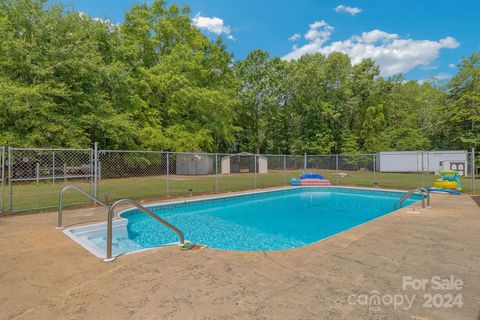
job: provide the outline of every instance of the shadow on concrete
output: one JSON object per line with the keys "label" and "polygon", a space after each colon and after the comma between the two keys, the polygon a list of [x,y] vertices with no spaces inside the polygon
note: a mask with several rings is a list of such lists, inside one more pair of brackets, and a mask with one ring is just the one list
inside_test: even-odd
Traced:
{"label": "shadow on concrete", "polygon": [[[471,198],[475,201],[478,206],[480,207],[480,196],[472,196]],[[479,316],[479,320],[480,320],[480,314]]]}

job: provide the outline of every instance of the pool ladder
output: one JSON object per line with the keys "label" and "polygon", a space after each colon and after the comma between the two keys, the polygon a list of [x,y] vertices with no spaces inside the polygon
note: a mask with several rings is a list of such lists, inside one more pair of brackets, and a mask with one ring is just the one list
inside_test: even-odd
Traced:
{"label": "pool ladder", "polygon": [[420,194],[422,199],[422,209],[429,208],[431,207],[430,193],[428,189],[421,187],[417,187],[419,188],[412,189],[408,191],[405,195],[396,202],[395,207],[395,208],[399,209],[407,199],[416,194]]}
{"label": "pool ladder", "polygon": [[112,256],[113,228],[113,220],[115,215],[114,211],[117,206],[124,203],[128,203],[134,206],[144,213],[148,215],[164,225],[179,235],[180,243],[182,245],[186,242],[182,231],[176,227],[152,212],[143,206],[137,201],[130,199],[122,199],[115,202],[109,206],[107,203],[100,200],[81,188],[73,185],[65,186],[61,191],[60,190],[57,229],[63,229],[63,207],[64,193],[69,190],[75,190],[79,192],[96,203],[104,207],[108,210],[107,217],[107,257],[102,261],[107,262],[113,261],[117,258]]}

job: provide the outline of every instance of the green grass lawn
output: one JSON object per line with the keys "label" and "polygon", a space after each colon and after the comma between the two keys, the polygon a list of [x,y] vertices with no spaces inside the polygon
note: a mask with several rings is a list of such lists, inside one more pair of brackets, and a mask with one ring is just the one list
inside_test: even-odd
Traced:
{"label": "green grass lawn", "polygon": [[[193,194],[213,194],[216,190],[216,182],[218,178],[218,192],[221,193],[286,185],[291,178],[297,177],[301,174],[301,170],[271,170],[266,174],[243,174],[196,176],[172,176],[167,180],[166,176],[156,176],[101,180],[99,184],[99,199],[105,199],[106,194],[109,200],[124,198],[163,198],[169,196],[189,195],[189,188]],[[84,181],[58,181],[53,185],[51,181],[45,182],[13,185],[12,192],[12,205],[14,211],[33,210],[40,208],[52,208],[58,205],[58,196],[61,189],[67,185],[74,184],[88,191],[92,191],[90,182]],[[376,186],[383,188],[411,189],[422,185],[422,175],[415,173],[375,173],[375,181],[372,171],[343,171],[348,175],[344,177],[337,177],[335,170],[321,170],[309,169],[308,172],[320,172],[337,185],[371,187]],[[65,196],[65,204],[87,203],[85,198],[77,192],[69,191]],[[423,186],[430,187],[438,177],[432,174],[424,174],[423,179]],[[471,192],[471,178],[462,178],[463,192]],[[5,198],[5,212],[8,208],[7,195],[8,187],[6,187]],[[167,183],[169,190],[167,195]]]}

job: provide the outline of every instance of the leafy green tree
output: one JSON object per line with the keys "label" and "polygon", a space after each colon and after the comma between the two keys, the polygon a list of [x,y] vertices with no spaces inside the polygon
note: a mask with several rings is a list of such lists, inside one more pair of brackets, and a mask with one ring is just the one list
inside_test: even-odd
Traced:
{"label": "leafy green tree", "polygon": [[116,28],[107,22],[97,21],[74,12],[65,12],[63,8],[58,6],[47,6],[46,1],[36,0],[1,0],[0,5],[0,84],[0,144],[7,144],[19,146],[54,146],[77,147],[89,145],[91,141],[101,141],[113,147],[134,147],[135,128],[130,124],[129,103],[130,84],[122,65],[115,62],[113,57],[116,44]]}
{"label": "leafy green tree", "polygon": [[118,25],[39,0],[0,0],[0,112],[0,143],[21,146],[48,146],[85,147],[96,141],[110,148],[152,148],[184,151],[198,149],[209,151],[223,148],[230,143],[233,134],[232,111],[236,103],[234,77],[230,67],[231,57],[220,40],[213,43],[192,25],[188,8],[180,8],[174,4],[167,7],[165,1],[154,1],[152,5],[136,5],[127,13],[125,23]]}
{"label": "leafy green tree", "polygon": [[427,83],[422,85],[415,81],[405,81],[403,77],[399,76],[389,79],[385,84],[385,89],[386,93],[384,101],[384,105],[386,108],[386,127],[381,134],[385,142],[382,149],[389,150],[409,151],[414,150],[427,150],[432,148],[432,137],[439,128],[438,120],[440,113],[438,104],[441,100],[441,92]]}
{"label": "leafy green tree", "polygon": [[351,66],[349,56],[339,53],[334,53],[327,57],[320,54],[303,56],[299,60],[290,62],[292,97],[291,101],[292,107],[295,111],[295,136],[292,146],[292,153],[329,153],[338,151],[344,129],[349,130],[350,123],[349,118],[352,109],[351,100],[351,91],[347,84],[347,80],[351,77]]}
{"label": "leafy green tree", "polygon": [[[192,24],[187,7],[180,8],[174,4],[167,8],[164,1],[156,1],[150,6],[144,4],[134,6],[126,16],[126,20],[121,29],[121,35],[124,40],[123,45],[127,53],[125,63],[130,63],[133,76],[138,82],[137,91],[143,108],[137,109],[136,118],[141,125],[140,134],[143,146],[150,148],[186,151],[200,149],[207,151],[217,150],[231,141],[233,116],[232,111],[236,103],[233,74],[230,67],[231,57],[220,40],[213,43],[198,31]],[[178,140],[172,133],[179,134]]]}
{"label": "leafy green tree", "polygon": [[[254,50],[248,55],[246,59],[235,64],[234,71],[238,81],[238,85],[237,94],[239,102],[237,109],[237,125],[239,129],[237,137],[241,148],[250,151],[258,153],[266,149],[275,150],[276,143],[286,137],[272,127],[279,124],[282,129],[287,130],[288,119],[285,118],[285,110],[287,101],[287,97],[285,87],[285,63],[278,58],[271,58],[268,53],[260,50]],[[275,141],[269,140],[269,136],[276,136]],[[285,141],[282,141],[283,149],[285,149]]]}
{"label": "leafy green tree", "polygon": [[104,147],[119,149],[146,149],[180,151],[244,151],[268,153],[316,154],[376,152],[386,150],[465,149],[480,143],[480,55],[475,53],[460,62],[458,72],[446,85],[433,81],[408,81],[401,75],[383,78],[377,65],[370,58],[353,65],[349,57],[342,53],[306,55],[295,61],[285,62],[261,50],[254,50],[243,60],[232,63],[232,58],[221,38],[211,41],[193,25],[189,8],[161,0],[135,5],[126,14],[124,23],[116,24],[65,8],[46,0],[0,0],[0,145],[29,147],[38,146],[87,147],[97,140]]}
{"label": "leafy green tree", "polygon": [[445,108],[446,118],[446,122],[451,120],[452,126],[451,131],[452,137],[462,149],[476,146],[480,144],[480,128],[479,124],[480,120],[480,55],[474,52],[470,57],[462,59],[460,64],[458,73],[452,78],[448,85],[449,93],[449,103],[447,108]]}

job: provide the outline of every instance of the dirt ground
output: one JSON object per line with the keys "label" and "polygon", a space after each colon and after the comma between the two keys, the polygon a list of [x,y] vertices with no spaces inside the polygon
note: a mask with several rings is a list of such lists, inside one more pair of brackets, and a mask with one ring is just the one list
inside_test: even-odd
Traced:
{"label": "dirt ground", "polygon": [[[0,217],[0,319],[360,319],[480,319],[480,208],[470,196],[433,195],[432,208],[417,214],[408,213],[406,208],[309,246],[288,250],[264,252],[245,252],[208,249],[201,251],[181,251],[176,247],[161,248],[120,257],[114,263],[103,263],[56,229],[56,212],[5,217]],[[65,212],[65,225],[104,219],[104,208],[83,208]],[[443,284],[443,288],[434,288],[437,280]],[[415,287],[424,282],[424,287]]]}

